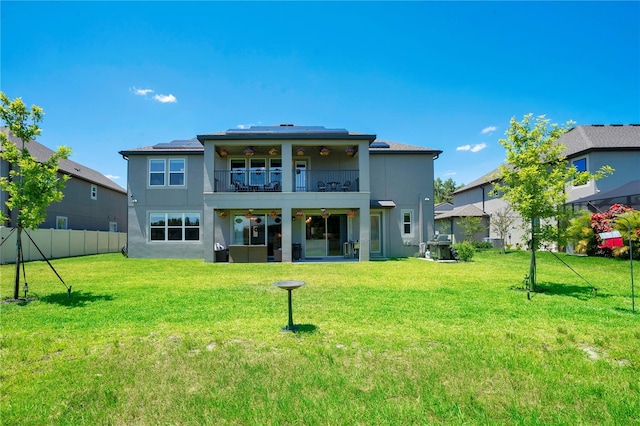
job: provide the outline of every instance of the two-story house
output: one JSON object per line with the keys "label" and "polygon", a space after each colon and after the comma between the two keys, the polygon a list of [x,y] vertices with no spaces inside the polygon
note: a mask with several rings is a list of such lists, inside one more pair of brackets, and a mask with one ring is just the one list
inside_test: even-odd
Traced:
{"label": "two-story house", "polygon": [[[564,145],[567,160],[580,171],[587,171],[594,173],[603,166],[608,165],[614,169],[614,174],[599,180],[592,180],[582,185],[575,186],[571,184],[566,185],[568,207],[594,209],[590,202],[603,212],[618,201],[636,209],[640,208],[640,125],[585,125],[574,127],[556,141]],[[440,228],[447,229],[450,223],[454,225],[453,232],[455,240],[460,241],[464,237],[459,227],[455,228],[455,221],[468,214],[484,217],[487,228],[484,236],[495,240],[499,237],[488,227],[490,216],[497,211],[506,208],[507,204],[500,196],[492,196],[493,184],[499,178],[497,168],[454,192],[454,209],[436,216],[436,231]],[[522,242],[524,232],[521,219],[514,211],[515,220],[506,243],[516,244]]]}
{"label": "two-story house", "polygon": [[194,139],[159,144],[120,152],[128,161],[129,210],[128,249],[130,257],[183,258],[202,258],[208,262],[223,260],[215,254],[217,245],[228,248],[230,262],[318,260],[352,257],[364,261],[375,258],[412,256],[426,236],[433,233],[433,205],[423,200],[433,196],[433,162],[442,151],[378,140],[375,135],[315,126],[278,125],[253,127],[199,135]]}
{"label": "two-story house", "polygon": [[[59,174],[65,174],[71,177],[66,183],[63,192],[65,197],[59,202],[53,203],[48,207],[45,221],[39,227],[44,228],[120,232],[126,231],[127,223],[127,195],[126,190],[99,172],[71,160],[59,160]],[[36,141],[32,140],[24,146],[37,161],[47,161],[54,152],[50,149]],[[8,178],[11,165],[4,160],[0,160],[0,175]],[[7,211],[4,213],[12,219],[3,226],[12,227],[16,225],[16,212]],[[10,141],[21,146],[22,142],[14,136],[5,128],[0,128],[1,132],[5,133]],[[7,193],[0,190],[0,207],[6,210]]]}

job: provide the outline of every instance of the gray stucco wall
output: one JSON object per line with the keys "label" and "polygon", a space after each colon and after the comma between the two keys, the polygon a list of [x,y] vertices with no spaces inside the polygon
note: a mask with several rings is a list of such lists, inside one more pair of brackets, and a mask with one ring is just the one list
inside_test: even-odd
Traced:
{"label": "gray stucco wall", "polygon": [[[433,157],[429,155],[403,154],[391,154],[387,155],[371,154],[370,159],[371,200],[392,200],[397,204],[395,208],[382,210],[384,215],[383,222],[388,225],[386,234],[383,235],[384,255],[388,257],[411,257],[419,250],[420,236],[420,202],[422,202],[422,241],[426,242],[434,234],[433,213]],[[405,209],[412,212],[413,233],[410,237],[402,236],[402,213]]]}
{"label": "gray stucco wall", "polygon": [[[128,202],[128,244],[130,257],[153,258],[203,258],[203,225],[204,221],[203,212],[203,155],[181,155],[154,156],[153,158],[185,158],[186,177],[184,187],[148,187],[148,155],[133,155],[129,157],[128,164],[129,197]],[[186,242],[149,242],[148,229],[149,213],[200,213],[200,241]]]}

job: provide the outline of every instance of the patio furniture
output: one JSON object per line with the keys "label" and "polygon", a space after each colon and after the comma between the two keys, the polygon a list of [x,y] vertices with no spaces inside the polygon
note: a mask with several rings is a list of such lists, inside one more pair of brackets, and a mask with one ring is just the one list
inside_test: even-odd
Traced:
{"label": "patio furniture", "polygon": [[345,192],[349,191],[350,190],[351,182],[352,181],[348,180],[347,181],[346,180],[342,186],[342,191]]}
{"label": "patio furniture", "polygon": [[249,188],[248,187],[245,183],[237,181],[234,181],[233,183],[236,189],[236,192],[248,192]]}
{"label": "patio furniture", "polygon": [[326,186],[324,182],[322,181],[318,181],[317,184],[318,188],[318,192],[325,192],[326,190]]}
{"label": "patio furniture", "polygon": [[268,261],[268,251],[266,245],[228,245],[229,253],[229,263],[263,263]]}
{"label": "patio furniture", "polygon": [[331,187],[331,191],[336,191],[338,186],[341,183],[337,181],[333,181],[331,182],[327,182],[330,186]]}

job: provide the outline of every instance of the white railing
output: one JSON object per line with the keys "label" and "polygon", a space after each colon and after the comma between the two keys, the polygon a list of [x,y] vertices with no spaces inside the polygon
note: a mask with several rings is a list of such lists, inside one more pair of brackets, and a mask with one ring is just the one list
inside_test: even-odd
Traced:
{"label": "white railing", "polygon": [[[70,257],[96,254],[120,252],[122,248],[126,243],[126,233],[122,233],[99,231],[73,230],[43,229],[26,231],[37,246],[48,259]],[[13,228],[0,227],[0,264],[15,263],[16,255],[16,245],[17,231],[12,232]],[[23,231],[22,242],[24,261],[43,260],[42,256],[31,240]]]}

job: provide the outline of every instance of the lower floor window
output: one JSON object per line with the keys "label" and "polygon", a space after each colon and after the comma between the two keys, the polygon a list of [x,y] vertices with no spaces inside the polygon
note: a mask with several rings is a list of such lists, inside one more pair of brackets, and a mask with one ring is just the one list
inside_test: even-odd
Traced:
{"label": "lower floor window", "polygon": [[200,241],[200,213],[150,213],[150,241]]}

